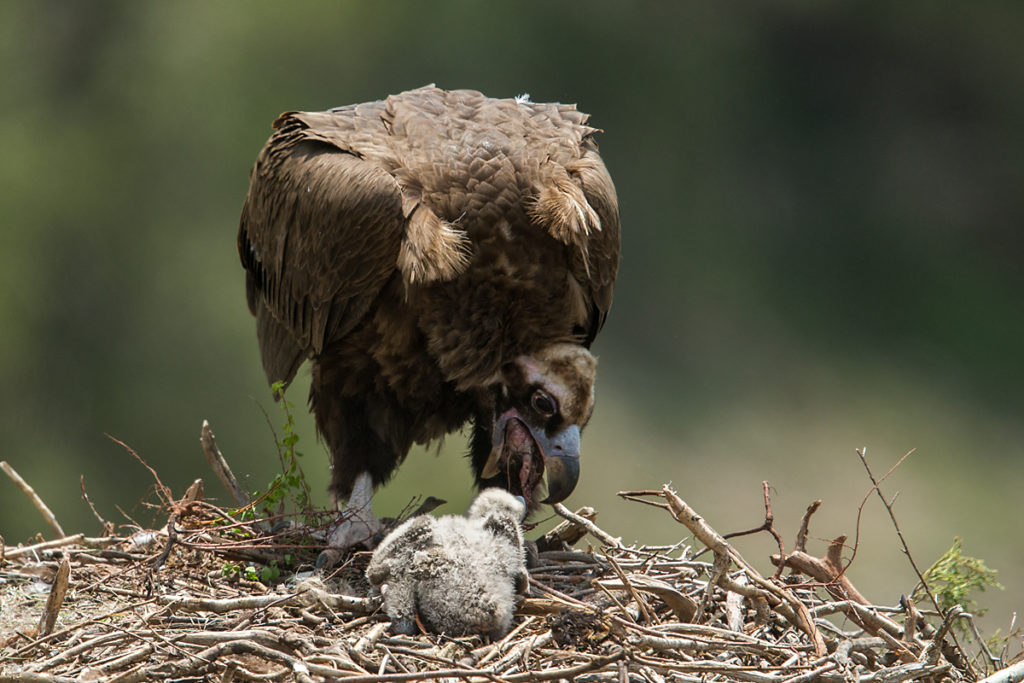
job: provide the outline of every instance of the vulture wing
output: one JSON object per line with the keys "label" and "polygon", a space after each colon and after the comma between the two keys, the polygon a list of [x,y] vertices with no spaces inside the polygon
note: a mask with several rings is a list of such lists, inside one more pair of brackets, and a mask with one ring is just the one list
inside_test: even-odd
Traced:
{"label": "vulture wing", "polygon": [[[240,221],[238,248],[245,269],[248,306],[258,321],[258,335],[264,368],[270,382],[291,380],[302,361],[311,353],[319,353],[327,342],[344,335],[361,317],[394,271],[405,226],[400,190],[392,175],[375,163],[364,160],[353,148],[346,149],[319,140],[297,113],[287,113],[274,122],[277,131],[260,154],[250,178],[250,187]],[[364,118],[353,115],[336,117],[340,125],[347,117],[353,143],[369,134],[358,125]]]}

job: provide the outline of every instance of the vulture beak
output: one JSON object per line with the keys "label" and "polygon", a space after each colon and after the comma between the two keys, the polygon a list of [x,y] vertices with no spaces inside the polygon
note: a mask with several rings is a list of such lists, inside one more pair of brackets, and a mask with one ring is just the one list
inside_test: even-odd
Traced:
{"label": "vulture beak", "polygon": [[549,439],[539,430],[531,430],[543,457],[548,487],[548,496],[540,502],[551,504],[561,502],[571,494],[577,483],[580,470],[580,431],[578,425],[570,425]]}
{"label": "vulture beak", "polygon": [[571,494],[579,478],[580,466],[580,428],[576,425],[571,425],[548,437],[542,428],[535,428],[522,418],[515,409],[509,409],[495,420],[492,436],[492,450],[479,477],[488,479],[496,476],[504,470],[508,473],[508,484],[511,491],[524,497],[528,506],[532,501],[534,491],[542,484],[542,479],[546,479],[547,497],[538,502],[551,504],[560,502]]}

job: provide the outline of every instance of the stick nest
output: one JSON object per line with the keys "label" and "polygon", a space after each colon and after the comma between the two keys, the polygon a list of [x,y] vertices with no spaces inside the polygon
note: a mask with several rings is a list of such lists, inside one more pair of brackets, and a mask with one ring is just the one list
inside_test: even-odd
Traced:
{"label": "stick nest", "polygon": [[[24,547],[0,546],[0,681],[297,680],[407,681],[448,679],[466,681],[751,681],[755,683],[834,681],[976,680],[979,673],[948,632],[952,620],[968,617],[956,610],[944,614],[919,610],[909,599],[894,608],[871,605],[854,589],[830,555],[817,559],[803,551],[809,508],[794,552],[773,557],[777,576],[764,578],[669,487],[656,491],[623,492],[621,496],[661,507],[687,527],[688,537],[673,546],[626,545],[594,525],[594,510],[555,508],[567,520],[538,540],[529,593],[517,610],[513,630],[498,642],[424,634],[413,637],[389,635],[378,597],[369,595],[363,575],[370,553],[353,553],[333,572],[300,571],[317,551],[302,545],[299,531],[272,534],[258,521],[242,523],[193,492],[167,506],[169,523],[161,529],[95,538],[77,535]],[[262,569],[284,561],[287,552],[301,569],[268,581],[250,580]],[[573,549],[585,536],[593,547]]]}

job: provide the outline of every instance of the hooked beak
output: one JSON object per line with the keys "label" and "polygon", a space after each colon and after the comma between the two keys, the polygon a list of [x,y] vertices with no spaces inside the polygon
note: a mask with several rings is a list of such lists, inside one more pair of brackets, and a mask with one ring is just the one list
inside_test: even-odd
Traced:
{"label": "hooked beak", "polygon": [[[560,502],[569,496],[575,488],[580,473],[580,428],[576,425],[571,425],[549,437],[542,429],[532,427],[523,420],[516,410],[512,409],[499,416],[495,422],[492,434],[492,451],[480,474],[481,479],[488,479],[496,476],[509,464],[506,441],[510,420],[514,420],[527,429],[540,457],[540,462],[530,466],[540,471],[546,479],[547,497],[539,502],[551,504]],[[535,479],[525,472],[519,479],[524,483]],[[523,490],[522,494],[528,502],[534,492]],[[538,475],[536,481],[540,484]]]}
{"label": "hooked beak", "polygon": [[570,425],[549,439],[539,430],[530,430],[542,452],[548,488],[548,496],[540,502],[551,504],[561,502],[571,494],[578,481],[580,469],[580,431],[578,425]]}

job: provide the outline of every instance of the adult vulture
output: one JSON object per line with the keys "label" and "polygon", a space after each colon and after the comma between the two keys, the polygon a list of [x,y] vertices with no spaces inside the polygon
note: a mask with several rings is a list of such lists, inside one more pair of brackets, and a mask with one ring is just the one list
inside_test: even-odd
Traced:
{"label": "adult vulture", "polygon": [[471,464],[478,487],[499,486],[523,497],[530,509],[567,498],[579,477],[580,434],[594,405],[595,360],[588,350],[609,311],[619,258],[620,230],[615,189],[592,139],[597,131],[573,105],[532,103],[526,96],[498,100],[470,90],[445,91],[429,86],[375,101],[318,112],[289,112],[280,116],[250,175],[250,186],[240,219],[238,250],[245,270],[248,305],[255,317],[263,365],[269,382],[290,382],[304,359],[312,359],[311,410],[332,457],[331,493],[349,502],[328,542],[343,547],[370,540],[380,527],[369,506],[374,488],[388,480],[414,443],[428,443],[472,421]]}

